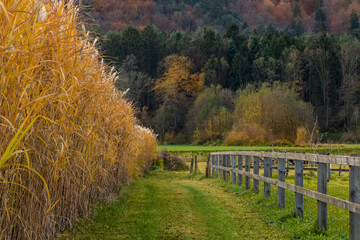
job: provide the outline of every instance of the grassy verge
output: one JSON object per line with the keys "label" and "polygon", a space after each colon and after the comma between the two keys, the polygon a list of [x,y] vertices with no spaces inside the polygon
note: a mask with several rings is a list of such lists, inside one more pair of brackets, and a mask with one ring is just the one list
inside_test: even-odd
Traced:
{"label": "grassy verge", "polygon": [[221,186],[215,185],[205,181],[198,181],[202,175],[190,175],[186,172],[156,172],[141,178],[126,189],[122,195],[113,203],[98,203],[93,218],[81,221],[72,233],[63,233],[58,239],[225,239],[251,239],[255,237],[259,239],[289,239],[290,235],[262,219],[262,215],[256,208],[251,209],[245,201]]}
{"label": "grassy verge", "polygon": [[320,152],[326,152],[334,154],[360,154],[360,144],[342,144],[340,145],[321,145],[313,148],[307,147],[283,147],[261,146],[203,146],[181,145],[159,145],[157,150],[166,150],[170,152],[175,154],[180,153],[178,154],[184,153],[201,154],[203,155],[211,152],[220,151],[230,151],[234,150],[239,151],[247,150],[254,151],[269,151],[273,150],[276,151],[280,151],[297,152],[295,151],[304,152],[309,152],[313,153]]}
{"label": "grassy verge", "polygon": [[[277,206],[277,187],[271,185],[271,196],[266,199],[263,193],[263,184],[261,181],[259,187],[260,193],[255,195],[252,191],[253,181],[251,178],[251,190],[246,190],[244,186],[238,186],[218,178],[201,179],[213,185],[220,186],[227,191],[234,193],[247,202],[250,208],[256,208],[262,216],[265,222],[272,224],[280,228],[290,234],[291,239],[348,239],[349,231],[349,215],[348,211],[329,205],[328,206],[328,230],[324,231],[317,228],[317,201],[308,197],[304,196],[304,219],[294,217],[294,207],[295,196],[294,192],[286,190],[286,206],[284,210]],[[328,194],[343,199],[348,199],[349,195],[348,180],[348,176],[345,172],[340,176],[332,172],[331,179],[328,184]],[[310,172],[305,172],[304,181],[304,187],[314,190],[317,188],[316,173]],[[294,172],[290,172],[288,177],[286,177],[286,182],[294,184],[295,180]],[[277,178],[277,172],[273,171],[273,179]],[[201,169],[204,168],[205,163],[201,163]],[[264,173],[260,172],[261,176]]]}

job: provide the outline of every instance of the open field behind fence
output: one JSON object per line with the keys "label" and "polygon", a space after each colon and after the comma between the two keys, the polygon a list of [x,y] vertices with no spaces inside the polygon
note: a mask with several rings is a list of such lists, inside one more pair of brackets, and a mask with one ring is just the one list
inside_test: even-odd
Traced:
{"label": "open field behind fence", "polygon": [[219,151],[279,151],[296,152],[319,153],[343,154],[347,155],[352,154],[360,154],[360,144],[332,144],[334,145],[327,144],[323,144],[312,147],[299,147],[295,146],[289,147],[258,146],[204,146],[182,145],[159,145],[158,148],[159,151],[166,150],[172,153],[177,154],[190,153],[194,154],[205,155],[212,152]]}

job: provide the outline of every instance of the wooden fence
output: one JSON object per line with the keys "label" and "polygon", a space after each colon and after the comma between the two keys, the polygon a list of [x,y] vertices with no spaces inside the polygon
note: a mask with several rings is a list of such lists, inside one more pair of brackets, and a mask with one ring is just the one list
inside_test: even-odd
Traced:
{"label": "wooden fence", "polygon": [[[264,181],[264,193],[266,197],[270,197],[270,183],[278,187],[278,205],[283,208],[285,207],[285,189],[295,192],[295,212],[297,217],[303,217],[303,197],[304,195],[317,200],[317,216],[318,228],[327,229],[327,203],[345,209],[349,211],[349,235],[352,240],[360,240],[360,156],[321,155],[319,154],[295,153],[268,152],[248,151],[233,151],[231,152],[215,152],[210,154],[212,158],[212,176],[222,175],[223,179],[230,178],[231,173],[232,184],[236,184],[236,173],[238,176],[238,185],[242,185],[243,181],[243,174],[245,177],[245,188],[250,190],[250,178],[253,178],[253,192],[259,193],[259,181]],[[327,184],[329,168],[329,164],[335,164],[348,165],[350,169],[349,176],[349,201],[327,195]],[[304,161],[313,162],[317,163],[317,191],[311,190],[303,187],[303,181]],[[286,170],[286,160],[290,160],[295,161],[295,185],[291,184],[285,182]],[[272,167],[273,159],[278,159],[278,180],[272,179]],[[264,176],[259,176],[259,168],[260,158],[264,159]],[[253,158],[253,173],[250,172],[251,164],[251,158]],[[243,169],[243,160],[245,160],[245,172]]]}

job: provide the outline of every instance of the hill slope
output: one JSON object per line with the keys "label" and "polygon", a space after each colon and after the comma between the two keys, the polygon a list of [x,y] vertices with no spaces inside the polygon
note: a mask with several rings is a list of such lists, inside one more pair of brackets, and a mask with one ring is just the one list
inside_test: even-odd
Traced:
{"label": "hill slope", "polygon": [[339,33],[345,28],[350,28],[351,12],[360,13],[360,4],[359,0],[252,0],[224,0],[220,1],[214,0],[207,1],[203,0],[172,0],[168,1],[160,0],[124,0],[120,1],[112,0],[80,0],[81,4],[85,7],[86,11],[104,31],[116,29],[123,29],[128,25],[134,25],[140,28],[149,24],[152,24],[163,30],[169,32],[174,29],[183,30],[189,32],[194,32],[199,27],[208,26],[216,29],[222,31],[233,22],[241,23],[244,28],[248,26],[252,28],[260,24],[266,25],[273,23],[282,29],[289,28],[311,31],[325,30],[334,33]]}

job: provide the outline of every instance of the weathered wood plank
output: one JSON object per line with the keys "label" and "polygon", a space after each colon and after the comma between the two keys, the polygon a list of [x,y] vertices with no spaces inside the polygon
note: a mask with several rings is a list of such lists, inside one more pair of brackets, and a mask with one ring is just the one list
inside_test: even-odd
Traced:
{"label": "weathered wood plank", "polygon": [[286,176],[288,176],[290,168],[289,167],[289,160],[286,159]]}
{"label": "weathered wood plank", "polygon": [[[230,166],[234,169],[236,169],[236,157],[237,156],[233,155],[231,157],[232,164],[231,165],[233,166]],[[232,172],[232,184],[236,184],[236,173],[234,172]]]}
{"label": "weathered wood plank", "polygon": [[[243,167],[243,162],[242,157],[243,159],[242,155],[239,155],[238,158],[238,169],[242,171]],[[243,181],[243,176],[242,174],[238,174],[238,185],[241,186]]]}
{"label": "weathered wood plank", "polygon": [[340,163],[339,168],[339,176],[341,176],[341,169],[342,165]]}
{"label": "weathered wood plank", "polygon": [[[260,161],[259,157],[254,157],[254,174],[259,175],[259,159]],[[253,182],[253,192],[255,193],[259,193],[259,180],[254,179]]]}
{"label": "weathered wood plank", "polygon": [[[303,161],[299,160],[296,160],[295,165],[295,185],[298,186],[303,187]],[[297,217],[303,218],[303,195],[300,193],[295,193],[295,213]]]}
{"label": "weathered wood plank", "polygon": [[214,179],[215,175],[215,169],[212,167],[215,166],[215,157],[217,156],[213,155],[211,156],[212,160],[212,166],[211,164],[212,168],[212,176]]}
{"label": "weathered wood plank", "polygon": [[194,164],[194,159],[192,156],[191,160],[190,171],[190,175],[192,173]]}
{"label": "weathered wood plank", "polygon": [[324,155],[305,153],[289,153],[275,152],[253,151],[228,151],[226,152],[218,152],[210,153],[216,155],[216,154],[229,155],[242,155],[264,157],[268,157],[277,159],[282,158],[296,160],[300,160],[312,162],[338,164],[354,166],[360,166],[360,157],[351,156],[333,155]]}
{"label": "weathered wood plank", "polygon": [[[230,168],[231,167],[230,160],[230,155],[228,155],[226,156],[227,162],[226,160],[227,166],[228,167]],[[227,172],[227,180],[230,181],[230,172]]]}
{"label": "weathered wood plank", "polygon": [[[225,167],[226,167],[226,156],[224,155],[222,155],[221,159],[222,157],[222,166]],[[224,169],[223,174],[223,179],[226,180],[226,172]]]}
{"label": "weathered wood plank", "polygon": [[[278,180],[284,182],[285,182],[285,171],[286,173],[285,166],[285,159],[281,158],[279,159],[278,170]],[[285,189],[280,187],[278,187],[278,204],[281,208],[285,208]]]}
{"label": "weathered wood plank", "polygon": [[311,190],[298,186],[284,182],[262,176],[256,175],[252,173],[236,169],[234,170],[230,168],[225,168],[221,166],[216,166],[215,168],[228,171],[234,171],[237,173],[265,182],[269,183],[276,186],[284,188],[291,191],[296,192],[301,194],[326,203],[336,206],[354,213],[360,214],[360,204],[341,199],[315,191]]}
{"label": "weathered wood plank", "polygon": [[206,166],[205,177],[208,178],[210,177],[210,154],[208,154],[207,157],[207,162]]}
{"label": "weathered wood plank", "polygon": [[[246,172],[250,172],[250,156],[246,156],[245,161],[245,170]],[[246,189],[250,189],[250,177],[246,176],[245,179],[245,187]]]}
{"label": "weathered wood plank", "polygon": [[[272,159],[268,157],[265,157],[264,160],[264,176],[270,178],[271,176],[271,171]],[[264,183],[264,193],[265,197],[270,197],[271,193],[271,188],[269,183]]]}
{"label": "weathered wood plank", "polygon": [[[216,158],[214,160],[215,162],[214,166],[219,166],[219,155],[215,155],[214,157]],[[215,177],[218,177],[218,172],[219,170],[215,168],[214,167],[215,172],[214,170],[215,174]]]}
{"label": "weathered wood plank", "polygon": [[[327,178],[328,164],[324,163],[319,163],[318,167],[317,186],[317,191],[324,194],[327,194]],[[327,204],[318,200],[317,203],[317,217],[318,227],[321,229],[327,229]]]}
{"label": "weathered wood plank", "polygon": [[197,156],[195,156],[195,173],[197,173],[198,169],[198,163]]}

